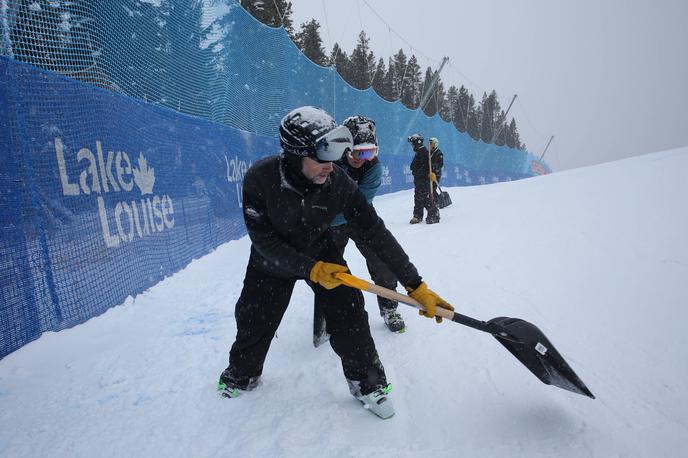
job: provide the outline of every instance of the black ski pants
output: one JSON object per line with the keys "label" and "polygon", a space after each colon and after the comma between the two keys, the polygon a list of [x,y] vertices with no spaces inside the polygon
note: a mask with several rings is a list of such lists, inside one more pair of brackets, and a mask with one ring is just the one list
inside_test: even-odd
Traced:
{"label": "black ski pants", "polygon": [[423,183],[415,183],[414,194],[414,203],[413,216],[419,220],[423,220],[424,210],[427,210],[427,220],[438,222],[439,220],[439,211],[436,200],[437,190],[437,184],[433,182],[433,197],[431,200],[429,182],[427,181]]}
{"label": "black ski pants", "polygon": [[[373,282],[377,285],[394,290],[397,285],[397,281],[396,277],[370,246],[363,241],[356,231],[351,228],[348,224],[332,227],[330,230],[332,234],[334,243],[342,256],[348,243],[349,239],[353,240],[357,248],[364,257],[366,261],[367,268]],[[381,314],[387,310],[396,310],[398,304],[396,301],[378,296],[378,304]]]}
{"label": "black ski pants", "polygon": [[[249,264],[240,297],[236,305],[235,314],[237,329],[236,339],[230,350],[228,373],[231,381],[240,387],[246,387],[250,380],[255,380],[262,374],[264,362],[271,343],[289,303],[296,278],[285,279],[265,274]],[[344,373],[350,385],[355,384],[364,395],[387,383],[384,369],[379,359],[370,330],[362,293],[358,290],[343,286],[328,290],[319,285],[308,282],[314,293],[316,300],[322,305],[332,348],[341,359]],[[340,258],[339,263],[345,264]]]}

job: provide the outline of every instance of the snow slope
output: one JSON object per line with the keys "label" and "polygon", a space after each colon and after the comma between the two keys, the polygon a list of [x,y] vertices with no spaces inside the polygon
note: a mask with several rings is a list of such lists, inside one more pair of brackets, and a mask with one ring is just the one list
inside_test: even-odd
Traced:
{"label": "snow slope", "polygon": [[[688,432],[688,338],[683,328],[688,318],[688,182],[688,147],[517,182],[450,190],[454,204],[443,211],[441,225],[408,225],[413,197],[406,191],[376,198],[376,207],[431,287],[453,303],[460,312],[482,319],[505,315],[526,319],[541,328],[598,398],[591,399],[542,384],[491,336],[451,322],[439,326],[403,307],[409,330],[400,336],[386,332],[373,297],[366,296],[372,331],[391,383],[396,416],[384,422],[375,417],[349,395],[338,360],[328,345],[315,350],[311,345],[312,292],[300,281],[267,360],[261,387],[237,400],[220,399],[214,389],[235,333],[233,307],[241,287],[249,246],[247,238],[226,244],[133,300],[73,329],[48,334],[0,361],[0,456],[252,456],[438,456],[649,457],[681,455]],[[352,245],[346,251],[353,273],[367,278],[365,264]]]}

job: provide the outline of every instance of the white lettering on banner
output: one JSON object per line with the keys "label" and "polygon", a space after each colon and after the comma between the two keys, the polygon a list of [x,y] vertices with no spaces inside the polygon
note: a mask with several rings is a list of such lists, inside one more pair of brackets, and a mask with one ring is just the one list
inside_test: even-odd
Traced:
{"label": "white lettering on banner", "polygon": [[238,182],[243,180],[245,174],[252,164],[242,160],[236,155],[230,160],[226,155],[224,156],[227,167],[226,172],[227,181],[231,183],[234,182]]}
{"label": "white lettering on banner", "polygon": [[[122,241],[129,241],[133,240],[134,236],[133,214],[130,206],[124,202],[118,202],[115,208],[115,219],[119,236]],[[122,224],[122,220],[121,216],[123,211],[127,213],[128,217],[128,225],[129,229],[128,234],[124,229]]]}
{"label": "white lettering on banner", "polygon": [[[134,182],[133,179],[133,172],[132,168],[131,163],[128,156],[125,152],[118,151],[116,154],[115,164],[116,163],[117,178],[123,190],[129,192],[133,189]],[[123,168],[122,166],[122,161],[126,162]],[[126,180],[127,176],[131,176],[130,180]]]}
{"label": "white lettering on banner", "polygon": [[390,175],[389,168],[386,166],[382,166],[382,168],[381,185],[386,186],[388,186],[392,184],[392,176]]}
{"label": "white lettering on banner", "polygon": [[242,207],[242,191],[241,184],[245,175],[245,174],[252,164],[251,162],[246,162],[235,155],[231,160],[225,154],[224,158],[226,163],[226,178],[229,183],[235,183],[235,187],[238,205],[240,207]]}
{"label": "white lettering on banner", "polygon": [[78,185],[69,182],[69,178],[66,170],[66,166],[64,157],[63,146],[62,142],[60,138],[55,138],[55,147],[57,159],[61,182],[63,190],[63,195],[67,196],[68,195],[72,196],[79,195],[79,189]]}
{"label": "white lettering on banner", "polygon": [[109,151],[107,157],[107,166],[103,159],[103,155],[102,146],[100,141],[96,141],[97,150],[103,186],[105,192],[109,192],[108,185],[108,181],[113,188],[113,192],[118,192],[119,188],[116,182],[112,173],[113,151]]}
{"label": "white lettering on banner", "polygon": [[403,171],[405,178],[405,183],[412,183],[413,181],[413,177],[412,172],[409,165],[405,165]]}
{"label": "white lettering on banner", "polygon": [[[63,195],[72,196],[99,194],[96,198],[103,239],[107,248],[113,248],[158,232],[173,229],[175,225],[173,199],[168,195],[155,195],[153,191],[155,180],[155,170],[148,163],[142,153],[138,154],[138,168],[134,167],[127,153],[123,151],[109,151],[105,155],[101,142],[96,140],[96,155],[88,148],[84,147],[78,150],[74,163],[81,167],[78,184],[70,182],[65,151],[61,138],[55,138],[54,142]],[[114,206],[114,211],[109,215],[102,193],[132,192],[135,183],[141,194],[140,200],[120,200]]]}
{"label": "white lettering on banner", "polygon": [[[102,195],[97,197],[99,213],[105,244],[109,247],[115,247],[123,243],[130,242],[137,238],[141,238],[155,232],[162,232],[166,229],[174,228],[173,207],[172,200],[169,195],[157,196],[151,198],[141,199],[140,201],[118,202],[115,207],[113,218],[109,217]],[[114,226],[110,225],[110,220],[114,218]]]}
{"label": "white lettering on banner", "polygon": [[108,248],[115,247],[119,246],[119,237],[116,235],[114,236],[110,234],[108,222],[103,199],[100,195],[97,198],[101,226],[103,233],[104,240]]}
{"label": "white lettering on banner", "polygon": [[162,200],[162,211],[163,219],[165,226],[169,229],[173,228],[175,220],[172,216],[174,211],[172,200],[168,195],[163,195]]}
{"label": "white lettering on banner", "polygon": [[[96,159],[92,153],[88,148],[81,148],[77,155],[77,161],[80,162],[85,159],[89,162],[87,168],[82,171],[80,175],[80,183],[82,192],[89,195],[91,191],[99,193],[101,190],[98,175]],[[90,189],[87,182],[88,174],[90,173],[92,177],[92,186]]]}

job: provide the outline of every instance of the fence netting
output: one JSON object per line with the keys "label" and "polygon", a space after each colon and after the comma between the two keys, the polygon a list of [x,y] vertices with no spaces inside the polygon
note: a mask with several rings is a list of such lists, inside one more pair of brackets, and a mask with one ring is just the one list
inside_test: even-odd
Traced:
{"label": "fence netting", "polygon": [[346,84],[332,68],[320,67],[304,57],[283,30],[263,26],[234,2],[183,0],[27,0],[0,0],[0,231],[0,358],[40,336],[41,332],[74,326],[142,291],[221,244],[245,234],[241,213],[241,178],[253,161],[278,150],[277,125],[282,116],[297,105],[322,106],[340,121],[353,114],[364,114],[377,120],[384,171],[383,193],[410,187],[408,135],[418,132],[439,138],[446,162],[443,184],[451,186],[514,180],[549,171],[548,166],[526,152],[477,142],[440,119],[379,98],[372,89],[360,91]]}

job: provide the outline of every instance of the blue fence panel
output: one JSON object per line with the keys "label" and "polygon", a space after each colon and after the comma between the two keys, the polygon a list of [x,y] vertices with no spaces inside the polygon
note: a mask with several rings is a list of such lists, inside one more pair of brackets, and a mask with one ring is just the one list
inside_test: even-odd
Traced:
{"label": "blue fence panel", "polygon": [[278,150],[278,140],[241,131],[200,118],[186,116],[0,57],[1,100],[14,109],[1,111],[3,166],[0,174],[2,241],[0,324],[0,354],[4,356],[47,330],[57,330],[78,324],[152,285],[224,242],[245,234],[240,208],[240,188],[243,175],[255,159]]}
{"label": "blue fence panel", "polygon": [[353,89],[333,69],[315,65],[296,48],[283,29],[266,28],[234,2],[198,2],[191,0],[96,2],[81,0],[62,2],[5,0],[0,11],[0,236],[0,358],[50,330],[60,330],[82,322],[140,292],[218,246],[245,233],[240,207],[242,175],[257,158],[278,151],[277,128],[280,118],[294,107],[311,104],[326,109],[339,121],[358,113],[376,119],[384,168],[382,193],[411,188],[409,165],[413,154],[406,139],[412,132],[439,138],[445,157],[444,186],[461,186],[512,180],[550,172],[548,165],[528,153],[475,141],[435,115],[430,118],[397,102],[384,101],[372,90]]}

